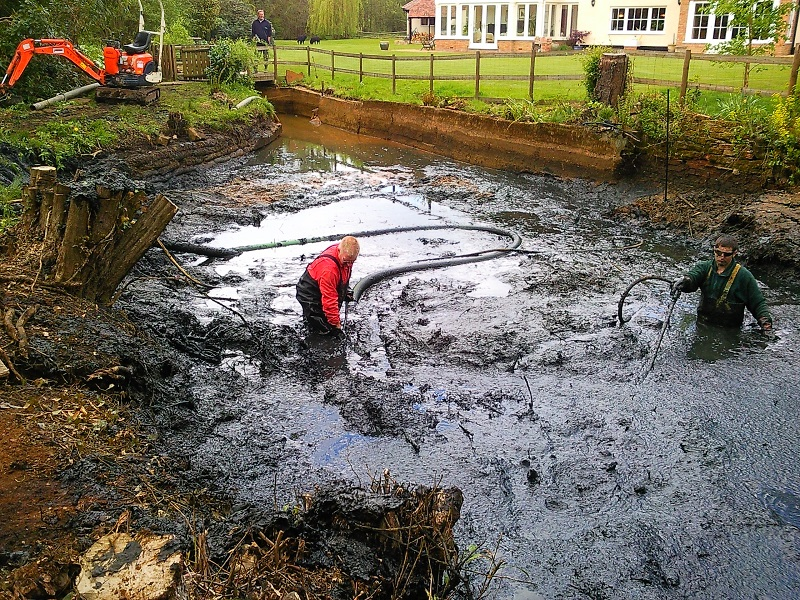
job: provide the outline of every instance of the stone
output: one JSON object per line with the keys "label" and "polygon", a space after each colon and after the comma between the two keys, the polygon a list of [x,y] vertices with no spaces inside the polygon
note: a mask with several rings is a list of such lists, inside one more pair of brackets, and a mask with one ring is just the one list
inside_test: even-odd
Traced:
{"label": "stone", "polygon": [[76,582],[76,590],[84,600],[118,600],[122,598],[135,598],[139,600],[171,600],[180,598],[183,591],[182,571],[183,561],[182,554],[174,544],[174,536],[169,535],[141,534],[134,537],[127,533],[111,533],[98,540],[84,555],[80,560],[81,571]]}

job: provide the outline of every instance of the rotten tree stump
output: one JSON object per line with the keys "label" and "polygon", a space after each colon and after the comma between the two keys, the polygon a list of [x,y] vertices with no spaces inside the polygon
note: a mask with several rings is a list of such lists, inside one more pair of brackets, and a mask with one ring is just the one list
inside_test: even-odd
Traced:
{"label": "rotten tree stump", "polygon": [[611,106],[616,106],[620,98],[624,93],[626,88],[628,75],[628,67],[629,63],[627,54],[622,53],[604,53],[601,58],[599,67],[600,73],[594,89],[595,96],[598,100]]}
{"label": "rotten tree stump", "polygon": [[92,301],[105,304],[110,302],[117,287],[128,272],[160,235],[177,211],[177,207],[160,193],[150,200],[144,192],[135,190],[129,180],[109,177],[113,182],[78,186],[79,190],[57,183],[54,167],[32,167],[31,172],[31,184],[24,190],[25,206],[22,222],[42,243],[42,261],[41,280],[48,283],[61,284],[70,289],[73,294]]}

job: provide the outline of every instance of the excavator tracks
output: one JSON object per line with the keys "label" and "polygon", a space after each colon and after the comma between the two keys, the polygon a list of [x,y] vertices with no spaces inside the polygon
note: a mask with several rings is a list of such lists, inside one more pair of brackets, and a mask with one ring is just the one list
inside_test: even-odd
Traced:
{"label": "excavator tracks", "polygon": [[104,86],[96,89],[95,93],[95,97],[98,102],[119,103],[119,102],[132,103],[143,105],[148,105],[157,102],[160,97],[160,88],[156,86],[150,87],[135,87],[129,88]]}

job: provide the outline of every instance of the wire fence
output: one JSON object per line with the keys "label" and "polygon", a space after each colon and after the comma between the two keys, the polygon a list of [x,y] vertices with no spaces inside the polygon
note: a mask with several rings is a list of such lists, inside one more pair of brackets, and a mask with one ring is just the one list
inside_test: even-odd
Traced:
{"label": "wire fence", "polygon": [[[575,99],[585,97],[583,63],[584,53],[572,51],[539,52],[534,44],[530,53],[470,52],[416,52],[371,54],[339,52],[306,45],[280,45],[270,48],[258,47],[262,60],[255,74],[257,80],[286,81],[287,71],[302,73],[309,78],[333,82],[337,80],[362,83],[368,80],[382,80],[394,96],[406,86],[413,86],[415,91],[426,88],[428,92],[487,100],[560,98]],[[717,92],[769,96],[790,94],[796,85],[800,53],[793,57],[741,56],[695,54],[686,52],[627,51],[633,84],[647,88],[677,88],[682,99],[689,89]],[[175,57],[175,79],[203,80],[208,63],[208,46],[184,46],[164,55]]]}

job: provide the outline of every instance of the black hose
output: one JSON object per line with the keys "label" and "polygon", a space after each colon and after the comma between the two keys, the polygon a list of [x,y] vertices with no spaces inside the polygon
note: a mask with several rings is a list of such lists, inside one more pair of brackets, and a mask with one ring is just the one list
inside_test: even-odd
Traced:
{"label": "black hose", "polygon": [[439,259],[420,261],[387,269],[370,274],[358,281],[353,290],[353,300],[357,302],[369,287],[389,277],[404,273],[490,260],[505,255],[510,251],[515,250],[521,243],[521,237],[516,233],[489,226],[465,225],[433,225],[381,230],[352,234],[356,237],[408,231],[442,229],[456,229],[482,231],[511,238],[512,244],[508,248],[497,249],[484,253],[475,253],[468,255]]}
{"label": "black hose", "polygon": [[630,320],[623,317],[623,308],[625,300],[633,287],[642,282],[649,280],[655,280],[664,281],[668,283],[672,283],[671,279],[662,276],[650,274],[640,277],[629,285],[620,298],[618,305],[618,316],[620,327]]}
{"label": "black hose", "polygon": [[679,290],[673,297],[667,312],[658,338],[653,350],[652,355],[647,368],[645,374],[652,370],[655,361],[665,332],[669,325],[672,313],[677,301],[681,293]]}

